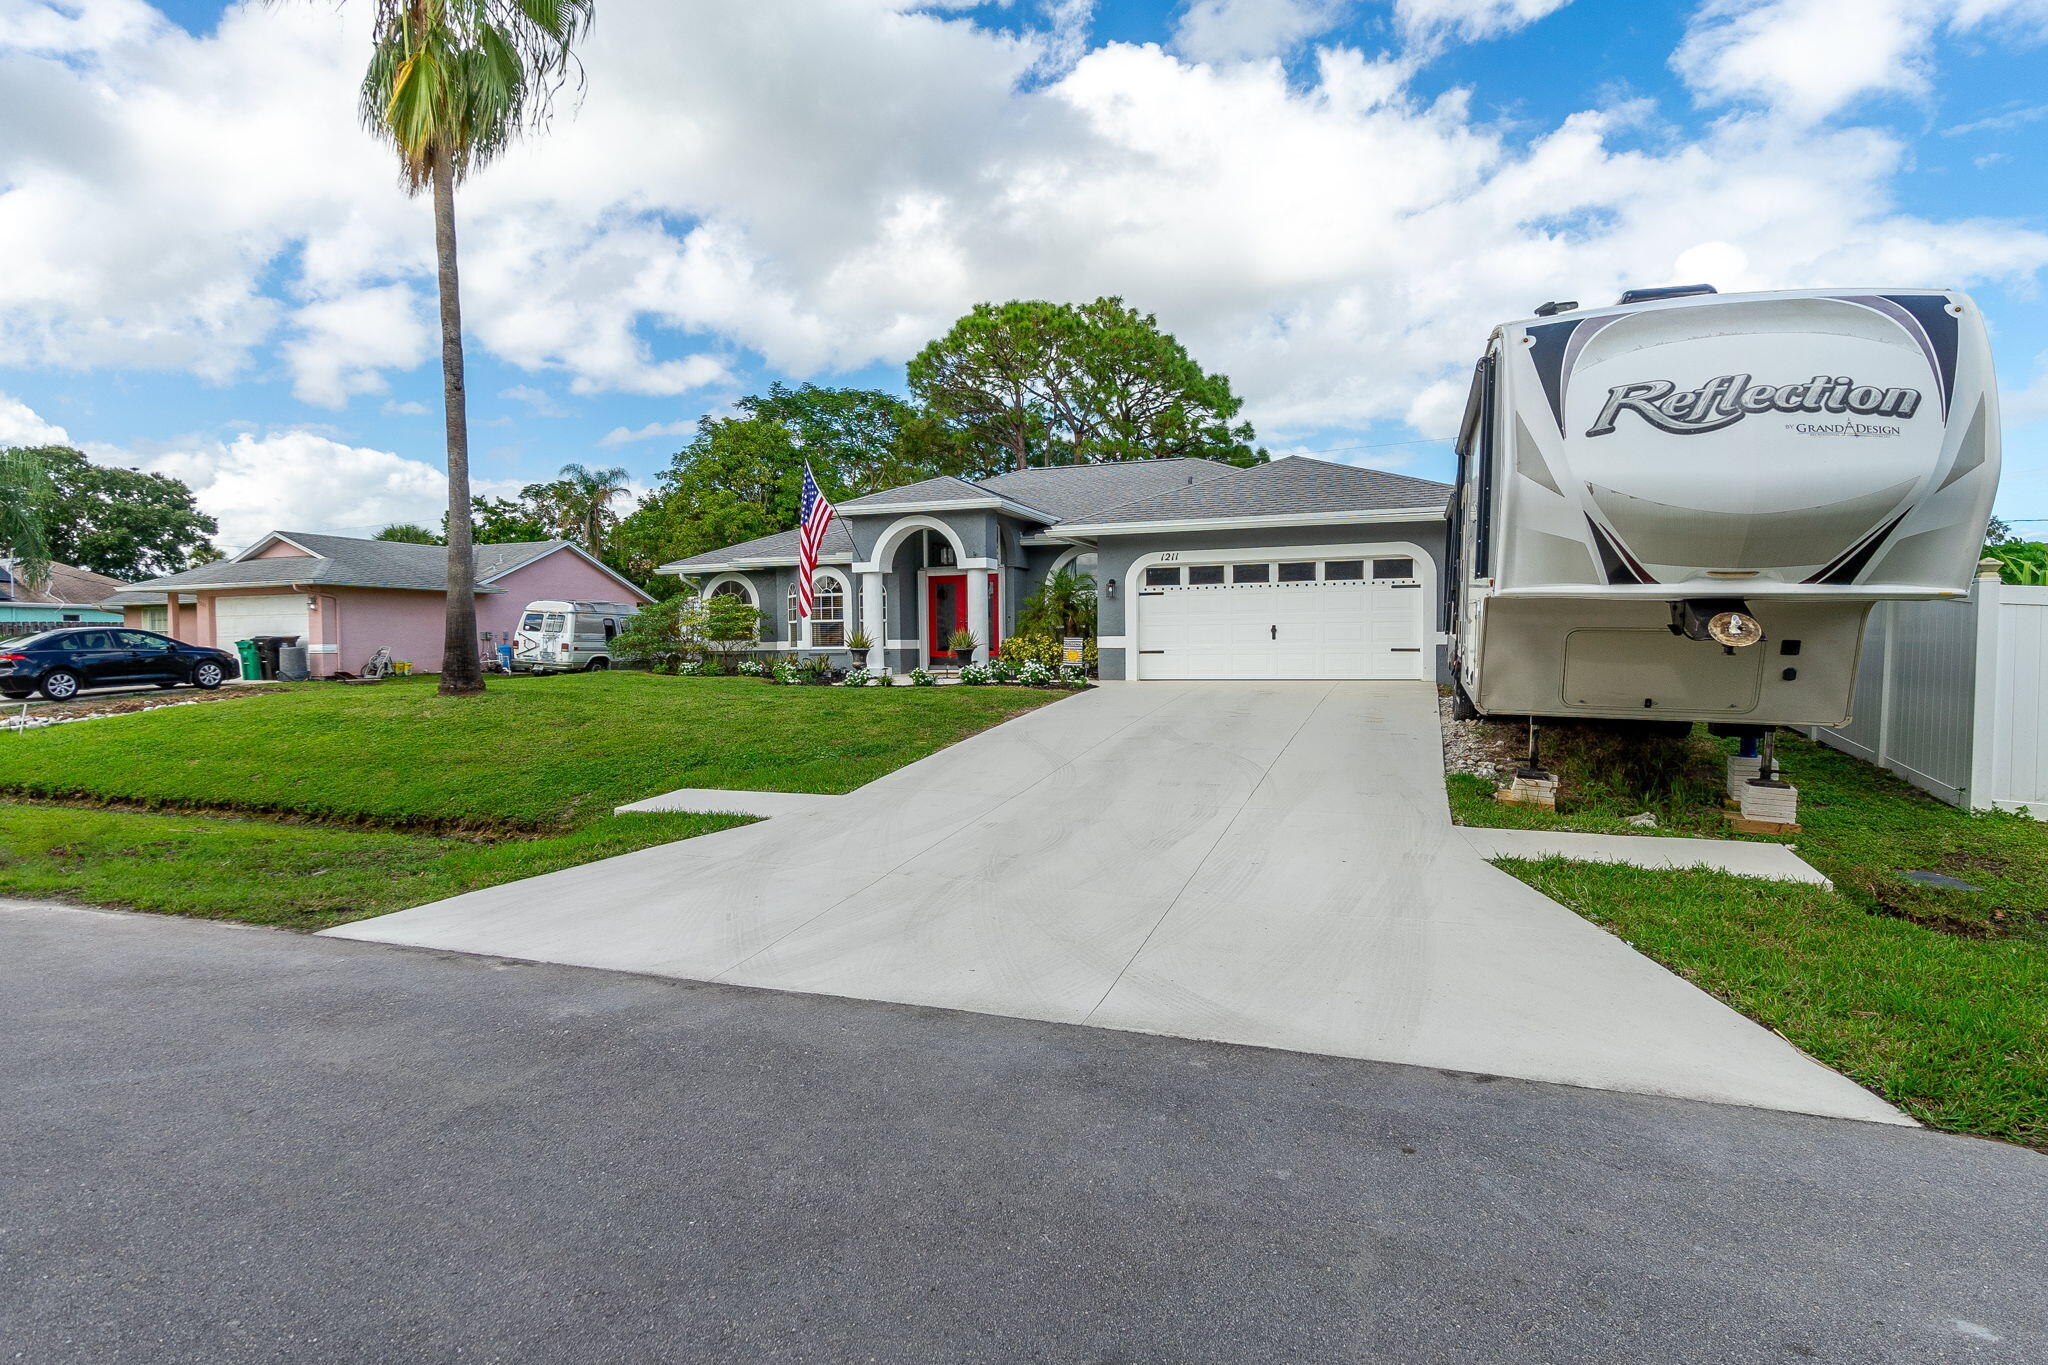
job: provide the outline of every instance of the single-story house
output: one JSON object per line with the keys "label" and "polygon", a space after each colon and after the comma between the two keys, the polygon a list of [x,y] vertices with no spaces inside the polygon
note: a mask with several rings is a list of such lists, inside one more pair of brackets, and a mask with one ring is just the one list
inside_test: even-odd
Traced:
{"label": "single-story house", "polygon": [[[130,625],[162,631],[184,641],[233,650],[236,641],[257,636],[299,637],[307,643],[312,674],[359,673],[380,647],[422,671],[438,671],[443,654],[447,551],[445,547],[311,533],[272,531],[232,558],[135,585],[114,598]],[[654,599],[571,542],[559,540],[478,545],[475,550],[479,655],[510,639],[526,604],[538,600],[587,600],[642,605]]]}
{"label": "single-story house", "polygon": [[121,610],[100,605],[127,586],[118,580],[73,566],[52,563],[45,581],[33,585],[21,576],[13,561],[0,558],[0,639],[70,624],[96,622],[115,623],[122,620]]}
{"label": "single-story house", "polygon": [[948,637],[962,627],[977,636],[977,660],[1014,632],[1018,605],[1054,571],[1075,566],[1097,582],[1099,670],[1103,679],[1370,678],[1437,680],[1444,641],[1438,609],[1450,486],[1408,476],[1297,456],[1247,468],[1185,458],[1025,469],[983,479],[933,478],[843,502],[823,544],[813,612],[806,621],[796,614],[797,533],[793,530],[666,564],[660,570],[687,579],[702,593],[741,595],[766,615],[764,650],[832,652],[857,630],[875,640],[866,665],[890,673],[959,666]]}

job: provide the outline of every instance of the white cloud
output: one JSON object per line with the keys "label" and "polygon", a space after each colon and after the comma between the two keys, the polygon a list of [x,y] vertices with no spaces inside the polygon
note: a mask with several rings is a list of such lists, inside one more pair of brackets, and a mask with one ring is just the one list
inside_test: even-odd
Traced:
{"label": "white cloud", "polygon": [[[976,25],[978,9],[882,0],[611,0],[585,52],[588,96],[545,137],[518,148],[462,191],[465,319],[477,350],[532,373],[554,393],[670,396],[730,385],[741,360],[798,378],[900,361],[982,298],[1122,296],[1159,316],[1209,365],[1231,374],[1267,434],[1406,416],[1437,432],[1489,327],[1549,297],[1603,300],[1625,285],[1682,282],[1697,270],[1725,289],[1876,280],[1955,283],[2028,280],[2048,264],[2048,236],[2005,221],[1913,218],[1892,206],[1906,147],[1884,131],[1815,122],[1865,92],[1924,80],[1900,32],[2017,30],[2022,0],[1881,0],[1828,10],[1817,0],[1722,0],[1701,13],[1676,61],[1702,99],[1746,102],[1697,132],[1662,126],[1643,107],[1601,107],[1509,132],[1472,114],[1473,92],[1419,93],[1414,56],[1326,44],[1305,73],[1268,61],[1195,63],[1155,46],[1084,46],[1091,6],[1063,0],[1030,11],[1043,30],[1012,34]],[[274,349],[309,399],[342,403],[430,351],[431,227],[353,116],[367,6],[242,6],[195,39],[126,0],[10,0],[0,47],[0,364],[166,367],[218,379],[246,371]],[[1556,10],[1555,0],[1399,0],[1395,24],[1411,45],[1495,34]],[[1304,15],[1324,0],[1260,6],[1203,0],[1184,19]],[[1835,14],[1852,39],[1823,28],[1792,61],[1775,49],[1812,14]],[[1246,53],[1294,40],[1270,28],[1208,49]]]}
{"label": "white cloud", "polygon": [[645,441],[671,437],[687,437],[694,434],[697,424],[691,421],[678,420],[670,422],[652,423],[636,429],[618,426],[599,439],[598,445],[605,447],[613,447]]}
{"label": "white cloud", "polygon": [[447,506],[446,479],[441,467],[386,451],[347,444],[311,432],[294,430],[260,435],[242,431],[230,440],[191,438],[148,449],[94,449],[94,458],[177,477],[193,489],[198,506],[221,523],[218,539],[223,546],[242,547],[272,529],[357,531],[403,521],[437,526]]}
{"label": "white cloud", "polygon": [[0,447],[27,446],[69,445],[70,439],[65,429],[43,419],[25,403],[0,392]]}
{"label": "white cloud", "polygon": [[1395,0],[1396,20],[1404,32],[1414,37],[1432,38],[1451,37],[1472,41],[1492,37],[1529,25],[1564,7],[1570,0]]}
{"label": "white cloud", "polygon": [[1333,27],[1351,6],[1351,0],[1191,0],[1176,22],[1173,38],[1175,49],[1193,61],[1210,62],[1281,55]]}
{"label": "white cloud", "polygon": [[402,401],[394,400],[386,400],[381,409],[382,413],[387,416],[425,416],[431,411],[424,403],[411,400]]}
{"label": "white cloud", "polygon": [[306,402],[339,409],[352,394],[381,392],[386,386],[383,369],[412,369],[429,355],[430,335],[415,293],[408,285],[392,284],[360,289],[337,298],[306,304],[293,315],[291,338],[282,345],[282,354],[294,377],[294,394]]}
{"label": "white cloud", "polygon": [[1793,118],[1810,121],[1832,116],[1862,97],[1886,94],[1915,97],[1928,93],[1934,70],[1934,35],[1943,28],[1961,32],[1996,26],[2016,40],[2037,39],[2048,22],[2048,4],[2042,0],[1709,0],[1694,16],[1671,65],[1704,98],[1716,101],[1755,99]]}
{"label": "white cloud", "polygon": [[499,397],[523,403],[535,416],[550,417],[561,417],[568,414],[545,390],[529,385],[517,385],[501,391]]}

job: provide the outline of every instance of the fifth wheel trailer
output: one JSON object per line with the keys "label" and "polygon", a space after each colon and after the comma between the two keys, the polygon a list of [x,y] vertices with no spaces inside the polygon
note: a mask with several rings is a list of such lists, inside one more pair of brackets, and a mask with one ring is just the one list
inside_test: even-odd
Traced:
{"label": "fifth wheel trailer", "polygon": [[1963,293],[1922,289],[1805,290],[1723,295],[1698,287],[1631,292],[1610,309],[1547,304],[1536,317],[1497,327],[1477,367],[1461,430],[1447,582],[1451,664],[1461,710],[1491,715],[1719,722],[1735,726],[1847,724],[1866,619],[1875,602],[1966,596],[1979,554],[1999,471],[1999,423],[1991,359],[1980,310]]}

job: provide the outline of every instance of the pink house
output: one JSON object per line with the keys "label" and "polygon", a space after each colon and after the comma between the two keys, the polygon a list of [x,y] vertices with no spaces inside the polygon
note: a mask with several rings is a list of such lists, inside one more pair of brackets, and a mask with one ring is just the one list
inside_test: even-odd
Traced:
{"label": "pink house", "polygon": [[[112,599],[130,625],[159,630],[185,641],[232,650],[236,641],[262,635],[297,637],[307,642],[312,674],[359,673],[380,647],[423,672],[438,670],[443,653],[446,547],[277,530],[233,558],[132,586]],[[481,654],[510,639],[527,602],[552,599],[646,604],[650,596],[567,540],[476,546],[478,647]]]}

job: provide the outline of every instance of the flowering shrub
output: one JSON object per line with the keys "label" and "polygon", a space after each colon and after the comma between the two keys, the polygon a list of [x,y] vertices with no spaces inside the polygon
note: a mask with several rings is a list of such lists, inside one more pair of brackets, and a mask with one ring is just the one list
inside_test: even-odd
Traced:
{"label": "flowering shrub", "polygon": [[1084,688],[1087,684],[1087,668],[1085,664],[1064,664],[1060,670],[1060,681],[1070,688]]}
{"label": "flowering shrub", "polygon": [[744,676],[762,677],[767,675],[769,671],[766,665],[756,659],[744,659],[737,664],[737,671]]}
{"label": "flowering shrub", "polygon": [[773,682],[784,685],[795,685],[806,681],[803,672],[789,662],[777,662],[768,673]]}
{"label": "flowering shrub", "polygon": [[879,681],[887,681],[865,668],[855,668],[847,671],[842,681],[843,686],[854,687],[866,687]]}
{"label": "flowering shrub", "polygon": [[936,676],[921,666],[913,668],[909,676],[911,685],[919,687],[935,686],[937,682]]}
{"label": "flowering shrub", "polygon": [[1005,657],[991,659],[986,666],[990,671],[993,681],[1001,683],[1009,683],[1017,680],[1017,664]]}
{"label": "flowering shrub", "polygon": [[674,669],[675,674],[682,676],[695,676],[705,672],[705,665],[700,661],[686,660],[677,664]]}
{"label": "flowering shrub", "polygon": [[960,668],[959,679],[962,684],[978,686],[992,684],[998,681],[995,671],[986,663],[970,663]]}
{"label": "flowering shrub", "polygon": [[1058,678],[1053,669],[1034,657],[1026,662],[1017,670],[1017,681],[1027,686],[1047,686],[1053,684]]}

